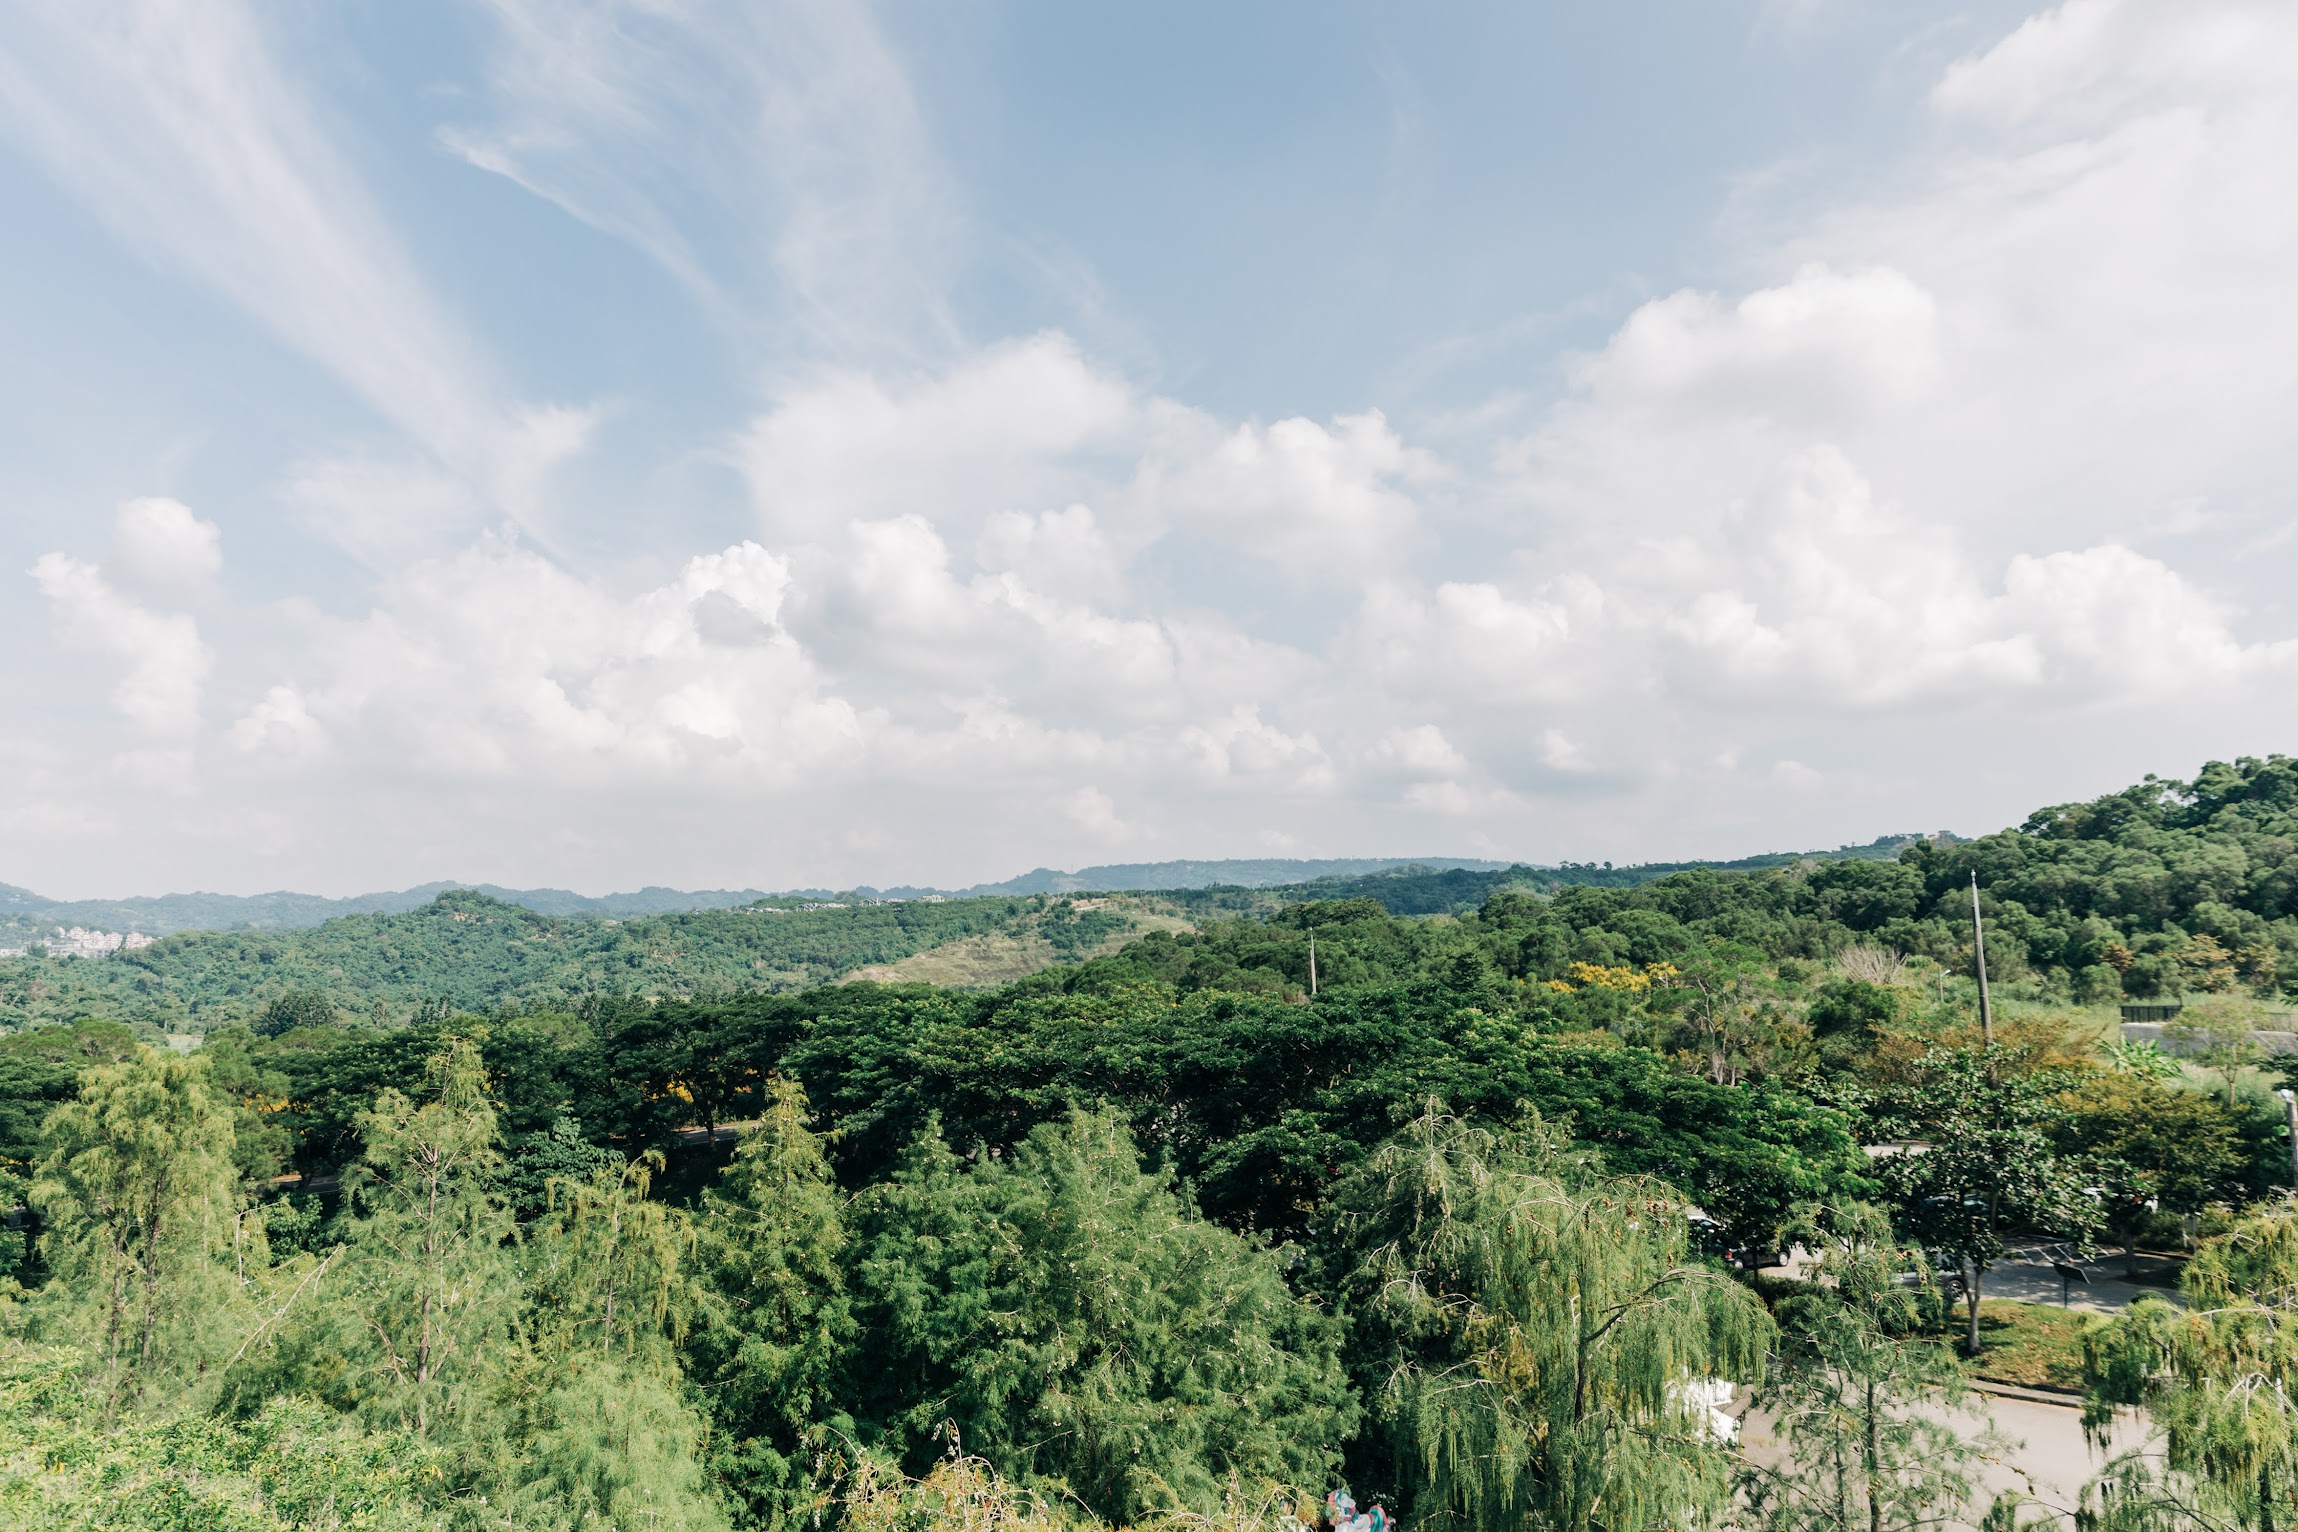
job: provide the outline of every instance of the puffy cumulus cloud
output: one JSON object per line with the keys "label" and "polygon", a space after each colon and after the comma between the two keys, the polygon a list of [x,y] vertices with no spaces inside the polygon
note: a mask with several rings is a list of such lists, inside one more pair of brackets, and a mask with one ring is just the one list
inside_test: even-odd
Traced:
{"label": "puffy cumulus cloud", "polygon": [[1121,843],[1137,839],[1140,833],[1137,827],[1127,824],[1119,815],[1115,801],[1107,793],[1096,787],[1086,785],[1067,795],[1061,800],[1064,815],[1091,835],[1106,842]]}
{"label": "puffy cumulus cloud", "polygon": [[2298,398],[2298,209],[2286,193],[2287,167],[2298,153],[2298,20],[2275,3],[2144,4],[2074,0],[2043,13],[1947,72],[1931,99],[1941,131],[1937,147],[1881,192],[1844,205],[1787,237],[1798,257],[1899,269],[1936,300],[1946,376],[1921,406],[1876,423],[1850,447],[1889,495],[1993,538],[2069,544],[2156,534],[2178,507],[2198,504],[2241,524],[2281,515],[2259,491],[2298,472],[2298,449],[2285,427]]}
{"label": "puffy cumulus cloud", "polygon": [[1360,673],[1399,698],[1430,698],[1480,706],[1533,704],[1585,697],[1600,685],[1609,660],[1619,658],[1622,651],[1605,641],[1617,624],[1606,624],[1606,592],[1592,578],[1570,573],[1528,594],[1511,594],[1490,581],[1446,581],[1429,593],[1394,581],[1378,582],[1366,591],[1343,646]]}
{"label": "puffy cumulus cloud", "polygon": [[30,573],[48,604],[57,635],[67,647],[107,657],[115,662],[119,676],[110,694],[114,708],[142,734],[187,737],[199,726],[202,690],[214,659],[192,616],[182,612],[157,612],[116,588],[96,565],[52,552],[38,559]]}
{"label": "puffy cumulus cloud", "polygon": [[1269,562],[1296,579],[1348,583],[1404,555],[1420,515],[1415,493],[1444,477],[1437,458],[1407,444],[1377,409],[1320,423],[1303,418],[1231,425],[1172,399],[1145,393],[1088,361],[1068,336],[1043,334],[985,349],[939,372],[897,380],[866,370],[832,373],[785,392],[743,435],[737,454],[766,529],[779,541],[831,542],[853,522],[927,516],[941,534],[972,541],[985,568],[1020,570],[1035,582],[1083,594],[1114,595],[1126,565],[1177,529]]}
{"label": "puffy cumulus cloud", "polygon": [[428,777],[640,780],[679,770],[735,780],[779,782],[855,750],[862,728],[854,708],[826,694],[811,663],[781,624],[790,575],[786,563],[749,542],[690,560],[672,583],[623,598],[507,540],[490,538],[450,558],[416,564],[386,582],[373,612],[353,621],[309,618],[305,658],[234,724],[231,737],[246,750],[303,756],[330,739],[367,761],[396,758]]}
{"label": "puffy cumulus cloud", "polygon": [[156,497],[127,500],[116,511],[112,559],[125,574],[143,583],[160,587],[194,585],[215,575],[222,568],[221,533],[215,523],[198,518],[187,506],[171,498]]}
{"label": "puffy cumulus cloud", "polygon": [[1444,778],[1460,775],[1469,769],[1469,764],[1440,728],[1431,723],[1411,727],[1393,727],[1385,731],[1366,754],[1366,761],[1377,768],[1389,768],[1410,776]]}
{"label": "puffy cumulus cloud", "polygon": [[1953,64],[1935,88],[1932,100],[1948,118],[2062,134],[2113,128],[2155,108],[2280,94],[2298,86],[2298,16],[2282,5],[2201,1],[2171,5],[2135,0],[2075,0],[2031,17],[1991,49]]}
{"label": "puffy cumulus cloud", "polygon": [[1397,793],[1397,802],[1415,814],[1460,818],[1512,814],[1523,806],[1517,795],[1494,783],[1436,724],[1389,726],[1356,761],[1360,778],[1369,787],[1386,786]]}
{"label": "puffy cumulus cloud", "polygon": [[1904,703],[1977,687],[2030,685],[2041,677],[2032,635],[2001,633],[2000,599],[1990,599],[1942,530],[1914,526],[1875,507],[1871,489],[1839,452],[1822,448],[1797,455],[1759,496],[1730,515],[1702,571],[1721,580],[1665,621],[1664,631],[1681,646],[1682,685],[1705,693],[1774,701],[1864,705]]}
{"label": "puffy cumulus cloud", "polygon": [[[851,526],[844,548],[806,561],[809,581],[793,603],[792,626],[807,644],[860,686],[902,712],[945,713],[951,696],[993,689],[1032,706],[1083,720],[1170,720],[1260,697],[1315,670],[1315,662],[1295,649],[1250,638],[1217,619],[1182,615],[1134,617],[1042,589],[1012,568],[960,579],[949,548],[931,522],[914,516]],[[1091,522],[1048,517],[1074,537]]]}
{"label": "puffy cumulus cloud", "polygon": [[1160,452],[1144,465],[1143,498],[1183,526],[1271,561],[1295,576],[1360,579],[1401,556],[1418,510],[1406,487],[1438,478],[1438,463],[1428,453],[1407,447],[1378,410],[1337,418],[1329,427],[1303,418],[1283,419],[1265,428],[1245,424],[1209,443],[1199,431],[1174,431]]}
{"label": "puffy cumulus cloud", "polygon": [[[1535,562],[1578,570],[1602,593],[1589,621],[1556,612],[1552,592],[1480,592],[1481,625],[1467,623],[1464,596],[1368,601],[1356,627],[1369,655],[1406,684],[1456,668],[1456,655],[1512,650],[1698,717],[1758,705],[1775,717],[2017,705],[2038,719],[2065,707],[2131,709],[2204,695],[2271,711],[2290,658],[2278,634],[2244,636],[2242,608],[2273,598],[2271,561],[2232,559],[2231,539],[2272,541],[2288,516],[2265,487],[2291,482],[2298,460],[2284,424],[2298,401],[2298,206],[2276,189],[2298,148],[2298,28],[2285,7],[2221,3],[2188,7],[2072,0],[1948,69],[1930,99],[1943,134],[1903,171],[1817,218],[1786,227],[1759,259],[1781,274],[1736,292],[1678,291],[1643,304],[1571,372],[1571,395],[1498,455],[1510,509],[1542,538]],[[1521,635],[1512,645],[1476,641],[1505,622]],[[2185,536],[2175,559],[2148,543]],[[1570,691],[1523,698],[1535,710]]]}
{"label": "puffy cumulus cloud", "polygon": [[2219,693],[2248,681],[2283,687],[2298,673],[2298,639],[2245,644],[2230,630],[2228,611],[2162,562],[2120,546],[2106,545],[2039,556],[2022,555],[2011,560],[2004,581],[2006,607],[2033,624],[2049,682],[2100,695],[2140,698]]}
{"label": "puffy cumulus cloud", "polygon": [[1253,789],[1282,794],[1327,794],[1339,785],[1339,777],[1325,748],[1311,731],[1291,731],[1264,717],[1260,707],[1239,705],[1224,716],[1182,728],[1178,738],[1183,760],[1201,784],[1224,790]]}
{"label": "puffy cumulus cloud", "polygon": [[1148,424],[1148,408],[1121,379],[1091,366],[1068,337],[1046,334],[989,348],[940,373],[894,380],[866,371],[837,371],[786,392],[744,435],[738,456],[766,525],[781,538],[821,538],[852,521],[929,512],[943,525],[977,524],[991,513],[1070,503],[1096,480],[1094,468],[1136,454]]}
{"label": "puffy cumulus cloud", "polygon": [[1733,512],[1703,566],[1717,582],[1663,621],[1678,690],[1703,697],[1805,707],[1933,705],[1973,697],[2022,698],[2039,705],[2149,701],[2192,688],[2264,683],[2285,672],[2298,644],[2243,644],[2230,627],[2230,613],[2162,562],[2117,545],[2012,557],[1993,579],[1974,567],[1945,528],[1917,525],[1874,504],[1871,489],[1837,451],[1818,448],[1791,461],[1765,494]]}
{"label": "puffy cumulus cloud", "polygon": [[1039,589],[1086,598],[1111,598],[1124,588],[1124,560],[1101,528],[1091,507],[1078,503],[1057,511],[1029,512],[1009,511],[992,514],[976,544],[975,561],[985,571],[1012,572]]}
{"label": "puffy cumulus cloud", "polygon": [[1708,417],[1721,410],[1740,418],[1805,428],[1864,416],[1917,400],[1939,381],[1942,360],[1936,299],[1902,273],[1885,267],[1843,273],[1814,262],[1777,287],[1760,288],[1731,303],[1714,293],[1685,290],[1646,304],[1634,312],[1601,352],[1579,364],[1578,382],[1600,407],[1650,423]]}
{"label": "puffy cumulus cloud", "polygon": [[325,729],[311,713],[301,693],[292,685],[276,684],[231,724],[227,735],[233,746],[250,755],[300,763],[319,757],[327,750],[328,738]]}

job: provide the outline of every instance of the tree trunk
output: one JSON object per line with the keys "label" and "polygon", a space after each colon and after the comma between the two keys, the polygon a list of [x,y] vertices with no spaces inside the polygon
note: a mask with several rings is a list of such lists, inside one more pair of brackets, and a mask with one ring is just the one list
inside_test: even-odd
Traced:
{"label": "tree trunk", "polygon": [[1965,1259],[1966,1290],[1968,1325],[1966,1348],[1968,1355],[1976,1357],[1981,1351],[1980,1326],[1980,1313],[1982,1272],[1976,1260]]}
{"label": "tree trunk", "polygon": [[1869,1518],[1869,1532],[1882,1532],[1883,1516],[1879,1484],[1881,1476],[1876,1393],[1872,1374],[1865,1383],[1865,1426],[1864,1462]]}

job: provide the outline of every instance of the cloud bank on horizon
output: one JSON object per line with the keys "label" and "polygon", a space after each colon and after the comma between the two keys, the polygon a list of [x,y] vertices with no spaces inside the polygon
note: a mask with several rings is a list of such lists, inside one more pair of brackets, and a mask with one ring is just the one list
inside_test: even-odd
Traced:
{"label": "cloud bank on horizon", "polygon": [[1427,850],[1533,859],[1725,856],[1949,825],[1967,831],[2211,756],[2298,748],[2298,616],[2286,594],[2298,525],[2298,14],[2284,4],[2083,0],[1901,33],[1835,6],[1647,7],[1530,30],[1510,9],[1444,24],[1341,8],[1246,38],[1224,12],[1048,16],[1018,4],[917,17],[846,4],[495,0],[296,19],[238,0],[36,0],[0,18],[6,352],[0,633],[20,662],[0,688],[0,876],[60,895],[182,887],[354,889],[472,868],[505,884],[962,884],[1040,863]]}

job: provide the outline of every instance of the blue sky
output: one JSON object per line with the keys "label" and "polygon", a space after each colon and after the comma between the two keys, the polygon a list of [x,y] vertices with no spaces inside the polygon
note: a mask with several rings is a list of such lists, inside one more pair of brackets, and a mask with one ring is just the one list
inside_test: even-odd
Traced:
{"label": "blue sky", "polygon": [[125,0],[11,7],[0,33],[0,638],[21,661],[0,680],[0,878],[63,895],[291,886],[335,893],[442,876],[578,886],[968,882],[1034,865],[1183,856],[1444,852],[1543,859],[1730,855],[1944,826],[1968,832],[2209,756],[2292,749],[2291,406],[2298,401],[2298,20],[2270,4],[1389,6],[711,5],[684,0],[300,6]]}

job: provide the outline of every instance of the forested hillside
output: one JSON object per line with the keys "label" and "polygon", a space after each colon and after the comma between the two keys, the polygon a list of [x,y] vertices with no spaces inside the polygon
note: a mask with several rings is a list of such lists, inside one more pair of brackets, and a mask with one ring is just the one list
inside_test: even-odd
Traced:
{"label": "forested hillside", "polygon": [[868,904],[773,899],[734,910],[693,912],[625,920],[550,917],[466,891],[447,893],[409,914],[345,916],[305,930],[184,933],[98,959],[32,955],[0,960],[0,1024],[16,1026],[85,1018],[115,1019],[168,1032],[201,1031],[235,1021],[257,1023],[277,1003],[397,1026],[426,1009],[469,1010],[563,1000],[595,993],[675,998],[722,990],[789,991],[966,938],[1001,936],[1041,943],[1049,961],[1077,956],[1141,928],[1156,915],[1137,903],[1008,898]]}
{"label": "forested hillside", "polygon": [[[335,922],[261,952],[188,937],[84,968],[192,988],[277,972],[280,1004],[247,989],[188,1055],[147,1046],[117,1020],[31,1027],[0,1040],[0,1269],[0,1506],[26,1525],[619,1529],[1207,1526],[1282,1532],[1329,1490],[1434,1526],[1663,1532],[1686,1514],[1773,1532],[1814,1532],[1845,1464],[1922,1523],[2014,1524],[1970,1488],[1985,1443],[1951,1424],[1965,1368],[1987,1365],[1986,1271],[2012,1245],[2197,1247],[2184,1373],[2159,1367],[2169,1309],[2142,1303],[2066,1358],[2095,1403],[2185,1410],[2263,1365],[2215,1327],[2298,1281],[2281,1104],[2241,1040],[2281,1002],[2298,776],[2278,757],[2037,815],[2017,831],[1870,860],[1675,873],[1635,887],[1495,885],[1460,909],[1471,870],[1383,873],[1341,899],[1212,890],[1193,900],[1194,928],[1141,904],[996,899],[569,924],[461,894],[410,915]],[[999,986],[806,980],[982,942],[1031,940],[1064,960]],[[2130,1528],[2240,1525],[2261,1480],[2197,1464],[2125,1468],[2113,1504],[2214,1506],[2211,1520],[2131,1521]],[[2213,1047],[2189,1063],[2121,1043],[2099,995],[2177,992]],[[1716,1379],[1756,1386],[1788,1442],[1777,1471],[1737,1461],[1699,1402]],[[1969,871],[1979,871],[2000,985],[1990,1041],[1965,971]],[[1753,1275],[1790,1241],[1822,1262],[1817,1285]],[[403,994],[412,1015],[305,1001],[329,993]],[[425,987],[462,964],[473,1002]],[[1555,1471],[1513,1477],[1490,1465],[1537,1455]]]}
{"label": "forested hillside", "polygon": [[[1562,962],[1668,961],[1696,940],[1731,939],[1774,959],[1819,960],[1855,938],[1952,968],[1968,966],[1968,880],[1977,872],[1996,977],[2082,1003],[2240,989],[2274,993],[2298,968],[2298,794],[2288,758],[2207,766],[2193,783],[2151,781],[2093,802],[2038,810],[2023,825],[1972,841],[1902,836],[1820,857],[1759,857],[1740,867],[1399,868],[1268,888],[1204,888],[1129,898],[1043,896],[886,902],[776,898],[741,907],[618,920],[545,916],[468,891],[449,892],[415,912],[342,917],[303,931],[183,933],[102,959],[0,958],[0,1027],[98,1018],[178,1033],[255,1020],[283,1000],[395,1025],[430,1007],[469,1010],[595,994],[679,998],[717,991],[787,992],[945,948],[953,960],[918,970],[942,982],[977,985],[1079,956],[1174,922],[1262,918],[1301,902],[1370,899],[1395,916],[1456,916],[1509,889],[1548,896],[1537,932],[1510,971],[1547,980]],[[1270,955],[1263,985],[1306,985],[1305,951]]]}

